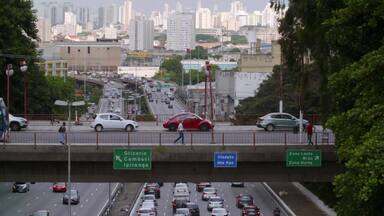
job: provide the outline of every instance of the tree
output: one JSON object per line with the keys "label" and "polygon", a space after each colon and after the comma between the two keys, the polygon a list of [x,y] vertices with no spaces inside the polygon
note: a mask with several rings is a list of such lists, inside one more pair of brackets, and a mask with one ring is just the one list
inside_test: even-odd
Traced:
{"label": "tree", "polygon": [[209,43],[218,42],[218,38],[215,37],[215,36],[203,34],[196,34],[196,41],[200,42],[204,42]]}
{"label": "tree", "polygon": [[247,38],[245,36],[241,35],[232,35],[231,38],[231,43],[236,45],[241,44],[247,44],[248,42]]}
{"label": "tree", "polygon": [[[384,45],[378,51],[374,51],[366,55],[359,61],[331,76],[330,81],[330,88],[335,94],[335,100],[341,112],[337,113],[329,120],[328,124],[334,131],[337,136],[338,154],[339,158],[345,162],[346,171],[335,178],[336,191],[340,201],[337,205],[337,212],[341,215],[384,215],[384,201],[382,198],[384,194],[384,145],[383,141],[384,137],[384,100],[383,96],[384,88],[383,64],[384,60]],[[347,104],[343,103],[348,100]]]}
{"label": "tree", "polygon": [[202,46],[196,46],[195,49],[191,50],[191,53],[187,53],[185,57],[185,59],[208,59],[208,50],[203,48]]}

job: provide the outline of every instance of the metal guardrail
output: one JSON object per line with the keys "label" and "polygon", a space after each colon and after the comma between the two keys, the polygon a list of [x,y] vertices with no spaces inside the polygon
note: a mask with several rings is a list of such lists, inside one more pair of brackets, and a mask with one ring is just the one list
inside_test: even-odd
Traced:
{"label": "metal guardrail", "polygon": [[[184,132],[184,140],[186,145],[245,145],[249,146],[266,145],[287,145],[306,144],[307,140],[307,135],[303,132],[301,139],[299,134],[285,131],[279,132],[251,131],[220,132],[211,131],[209,132]],[[159,132],[74,132],[66,133],[66,142],[73,144],[93,144],[97,146],[102,145],[114,144],[125,145],[153,145],[157,146],[166,145],[172,145],[179,134],[175,132],[168,132],[163,131]],[[3,145],[12,144],[26,144],[39,145],[59,143],[59,133],[55,132],[10,132],[8,141],[3,141]],[[312,139],[314,145],[326,145],[335,143],[335,138],[333,133],[327,132],[318,132],[313,134]]]}

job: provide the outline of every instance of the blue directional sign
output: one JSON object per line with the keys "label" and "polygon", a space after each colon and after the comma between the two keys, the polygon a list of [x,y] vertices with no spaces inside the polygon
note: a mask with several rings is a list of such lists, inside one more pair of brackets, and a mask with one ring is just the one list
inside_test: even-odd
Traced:
{"label": "blue directional sign", "polygon": [[237,168],[237,152],[215,152],[214,155],[214,168]]}

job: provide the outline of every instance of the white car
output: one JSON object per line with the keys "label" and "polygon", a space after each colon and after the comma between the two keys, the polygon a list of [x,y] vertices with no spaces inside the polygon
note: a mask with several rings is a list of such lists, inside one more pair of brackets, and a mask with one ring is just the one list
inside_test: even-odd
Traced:
{"label": "white car", "polygon": [[20,131],[22,127],[23,128],[26,128],[28,126],[28,122],[25,118],[13,116],[14,115],[9,114],[9,126],[12,131]]}
{"label": "white car", "polygon": [[229,214],[225,208],[214,208],[212,211],[211,216],[228,216]]}
{"label": "white car", "polygon": [[135,130],[139,127],[137,122],[131,120],[127,120],[116,114],[112,113],[100,113],[102,114],[97,114],[97,115],[94,121],[91,125],[91,129],[93,127],[96,132],[100,132],[104,130],[115,129],[120,129],[128,131],[126,132],[131,132]]}

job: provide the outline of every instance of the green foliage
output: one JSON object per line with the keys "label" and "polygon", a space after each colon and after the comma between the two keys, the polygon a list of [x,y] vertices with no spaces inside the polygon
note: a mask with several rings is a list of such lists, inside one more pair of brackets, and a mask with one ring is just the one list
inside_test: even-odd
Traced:
{"label": "green foliage", "polygon": [[248,44],[248,41],[246,37],[242,35],[232,35],[231,38],[231,43],[236,45],[241,44]]}
{"label": "green foliage", "polygon": [[185,59],[208,59],[208,50],[205,49],[201,46],[196,46],[195,49],[192,50],[191,53],[187,53],[185,56]]}
{"label": "green foliage", "polygon": [[237,47],[233,48],[230,50],[228,51],[231,53],[239,53],[242,51],[238,48]]}
{"label": "green foliage", "polygon": [[218,42],[218,38],[214,36],[210,35],[202,34],[196,34],[196,41],[201,42],[209,43]]}
{"label": "green foliage", "polygon": [[[377,51],[374,51],[366,55],[359,61],[333,75],[330,80],[330,86],[335,95],[338,111],[329,121],[329,126],[333,129],[337,136],[338,151],[340,159],[345,162],[346,172],[338,176],[335,181],[337,194],[340,198],[337,207],[339,215],[384,215],[384,202],[382,198],[384,193],[384,145],[383,141],[384,135],[384,99],[382,95],[384,91],[384,75],[382,69],[384,65],[384,46]],[[353,206],[353,208],[347,208],[347,206]]]}

